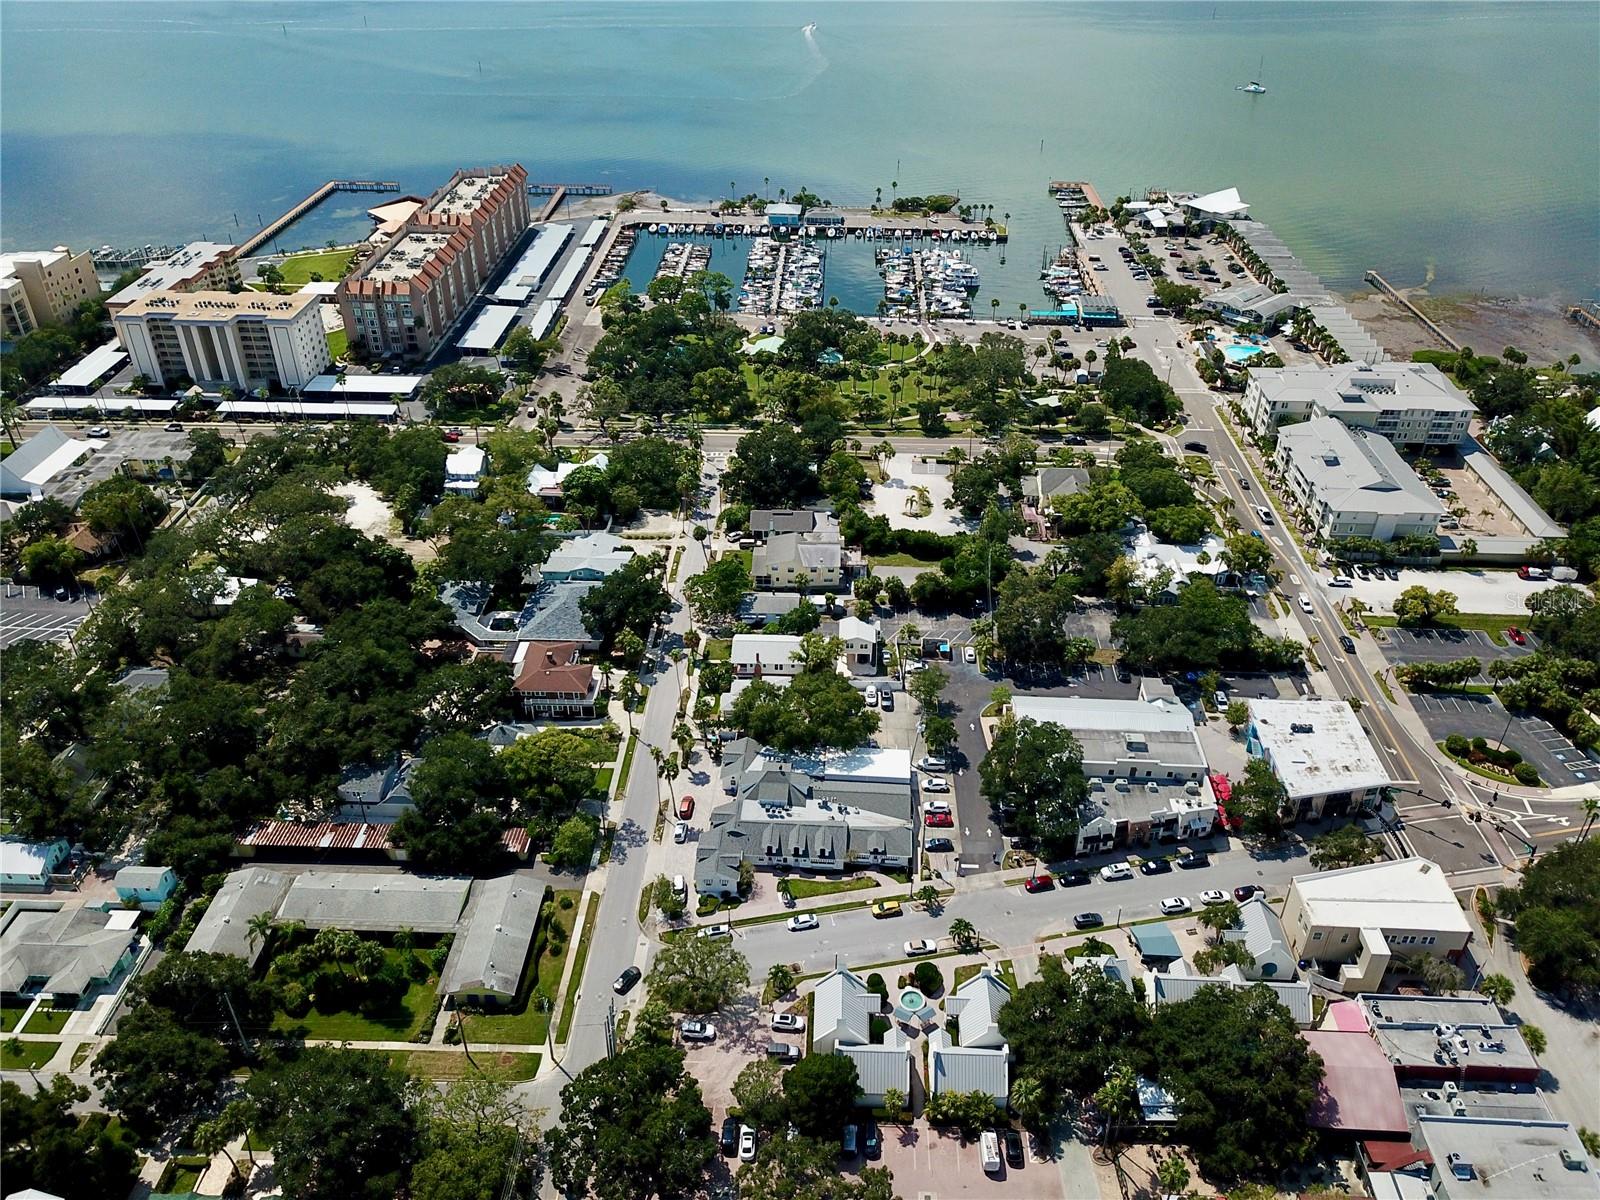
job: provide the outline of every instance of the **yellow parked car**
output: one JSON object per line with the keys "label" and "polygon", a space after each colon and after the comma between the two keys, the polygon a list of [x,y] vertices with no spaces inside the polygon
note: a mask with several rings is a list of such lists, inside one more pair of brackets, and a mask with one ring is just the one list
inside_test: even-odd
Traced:
{"label": "yellow parked car", "polygon": [[901,904],[895,900],[880,900],[871,906],[872,915],[876,918],[898,917],[902,911]]}

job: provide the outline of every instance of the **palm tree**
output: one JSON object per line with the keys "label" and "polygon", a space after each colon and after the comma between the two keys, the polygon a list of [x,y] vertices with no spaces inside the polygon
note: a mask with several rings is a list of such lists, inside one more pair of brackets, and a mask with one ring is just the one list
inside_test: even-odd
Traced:
{"label": "palm tree", "polygon": [[264,948],[270,940],[274,925],[274,914],[270,911],[264,911],[254,915],[248,920],[246,931],[247,944],[253,952],[258,940]]}
{"label": "palm tree", "polygon": [[393,937],[394,948],[402,953],[410,951],[415,944],[415,935],[414,930],[407,926],[401,926],[395,933]]}
{"label": "palm tree", "polygon": [[992,319],[998,321],[998,310],[1000,303],[999,298],[991,298]]}
{"label": "palm tree", "polygon": [[770,177],[763,176],[764,194],[764,198],[770,199]]}
{"label": "palm tree", "polygon": [[1509,1005],[1515,994],[1515,986],[1512,980],[1504,974],[1495,973],[1484,976],[1478,983],[1477,991],[1498,1006],[1503,1008]]}
{"label": "palm tree", "polygon": [[193,1130],[192,1138],[195,1148],[205,1155],[212,1156],[219,1152],[223,1153],[229,1161],[232,1175],[236,1177],[240,1174],[238,1164],[226,1147],[234,1134],[219,1120],[199,1123]]}
{"label": "palm tree", "polygon": [[875,207],[881,205],[881,193],[882,191],[881,186],[875,188]]}
{"label": "palm tree", "polygon": [[898,182],[892,180],[891,184],[892,194],[892,203],[897,197]]}
{"label": "palm tree", "polygon": [[1580,832],[1580,840],[1587,838],[1600,816],[1600,799],[1591,796],[1583,798],[1582,803],[1584,815],[1584,823]]}
{"label": "palm tree", "polygon": [[1020,302],[1018,306],[1019,310],[1019,318],[1025,321],[1028,311],[1028,307],[1026,302]]}

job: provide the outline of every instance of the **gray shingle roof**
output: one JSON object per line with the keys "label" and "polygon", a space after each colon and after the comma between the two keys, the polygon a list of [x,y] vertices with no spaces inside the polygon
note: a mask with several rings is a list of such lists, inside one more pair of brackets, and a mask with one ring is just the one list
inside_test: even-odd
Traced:
{"label": "gray shingle roof", "polygon": [[79,996],[96,981],[108,979],[137,936],[132,930],[108,928],[109,913],[82,907],[57,910],[16,910],[0,936],[0,991],[20,992],[29,980],[45,980],[42,991],[49,994]]}
{"label": "gray shingle roof", "polygon": [[248,935],[248,924],[251,918],[263,912],[275,912],[292,882],[289,874],[252,866],[230,873],[204,913],[185,947],[185,951],[231,954],[253,964],[263,948],[261,940],[251,941]]}
{"label": "gray shingle roof", "polygon": [[468,878],[428,877],[386,872],[338,872],[308,871],[295,877],[278,910],[280,919],[300,921],[312,930],[332,927],[357,931],[395,931],[404,927],[418,932],[435,933],[453,932],[461,915],[471,883]]}
{"label": "gray shingle roof", "polygon": [[457,935],[443,975],[441,990],[448,995],[489,992],[508,997],[515,995],[534,935],[543,889],[518,876],[508,876],[474,883],[468,904],[465,929]]}

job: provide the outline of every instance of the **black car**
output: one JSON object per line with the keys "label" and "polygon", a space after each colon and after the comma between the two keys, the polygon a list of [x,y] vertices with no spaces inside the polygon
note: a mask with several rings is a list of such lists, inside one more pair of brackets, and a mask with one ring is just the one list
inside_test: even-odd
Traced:
{"label": "black car", "polygon": [[639,981],[641,977],[641,970],[636,966],[630,965],[616,979],[613,986],[614,992],[620,995],[626,995]]}
{"label": "black car", "polygon": [[1184,443],[1184,449],[1197,453],[1204,454],[1208,453],[1208,448],[1206,443],[1198,441],[1188,441]]}
{"label": "black car", "polygon": [[926,839],[925,849],[930,853],[952,852],[954,848],[952,839],[939,837]]}
{"label": "black car", "polygon": [[1132,676],[1128,669],[1122,665],[1118,664],[1115,669],[1115,677],[1118,682],[1125,684],[1131,682]]}
{"label": "black car", "polygon": [[1264,894],[1264,889],[1257,885],[1247,884],[1234,888],[1234,900],[1239,903],[1244,903],[1258,895]]}
{"label": "black car", "polygon": [[1065,445],[1082,446],[1087,444],[1087,439],[1081,435],[1075,434],[1067,434],[1062,438]]}
{"label": "black car", "polygon": [[1208,855],[1202,852],[1195,852],[1181,859],[1178,864],[1185,869],[1196,869],[1210,866]]}
{"label": "black car", "polygon": [[875,1122],[868,1120],[862,1126],[860,1143],[864,1156],[869,1159],[877,1159],[881,1153],[882,1145],[880,1132]]}
{"label": "black car", "polygon": [[1088,929],[1100,927],[1104,924],[1103,917],[1099,912],[1082,912],[1074,916],[1074,924],[1076,929]]}
{"label": "black car", "polygon": [[1347,635],[1341,635],[1339,639],[1342,649],[1349,654],[1356,654],[1356,646],[1352,638]]}
{"label": "black car", "polygon": [[1024,1164],[1024,1153],[1022,1139],[1016,1130],[1012,1128],[1007,1128],[1002,1131],[1002,1138],[1005,1158],[1008,1165],[1014,1169],[1021,1169]]}
{"label": "black car", "polygon": [[1148,876],[1169,873],[1172,869],[1171,862],[1163,858],[1143,860],[1140,865],[1140,872]]}
{"label": "black car", "polygon": [[1058,873],[1057,880],[1061,886],[1066,887],[1087,886],[1091,880],[1089,872],[1080,870]]}
{"label": "black car", "polygon": [[737,1154],[739,1138],[739,1122],[734,1118],[730,1116],[724,1119],[720,1132],[720,1148],[723,1155],[727,1157],[732,1157]]}

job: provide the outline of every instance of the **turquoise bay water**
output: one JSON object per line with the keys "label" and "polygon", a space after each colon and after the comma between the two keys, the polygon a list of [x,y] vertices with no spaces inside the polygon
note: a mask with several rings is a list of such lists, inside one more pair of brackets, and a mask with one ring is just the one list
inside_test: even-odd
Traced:
{"label": "turquoise bay water", "polygon": [[[1063,240],[1059,214],[1044,190],[1050,178],[1092,180],[1106,196],[1155,184],[1208,190],[1233,184],[1330,285],[1353,290],[1369,266],[1402,285],[1431,281],[1438,292],[1591,295],[1600,274],[1600,4],[1482,4],[692,4],[3,3],[0,15],[0,240],[7,247],[144,243],[241,236],[330,177],[380,177],[426,192],[457,165],[518,159],[536,179],[603,181],[691,198],[806,187],[838,202],[870,202],[875,194],[949,192],[1011,214],[1012,245],[979,266],[1005,311],[1038,299],[1037,263]],[[290,237],[311,244],[364,233],[369,197],[338,196]],[[1270,93],[1252,98],[1234,87],[1259,73]]]}

